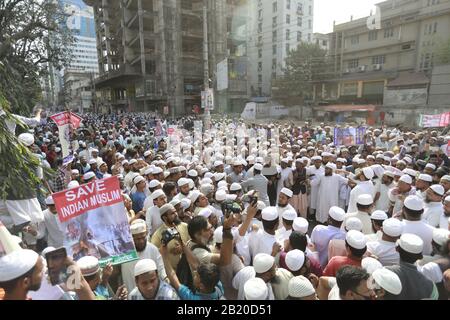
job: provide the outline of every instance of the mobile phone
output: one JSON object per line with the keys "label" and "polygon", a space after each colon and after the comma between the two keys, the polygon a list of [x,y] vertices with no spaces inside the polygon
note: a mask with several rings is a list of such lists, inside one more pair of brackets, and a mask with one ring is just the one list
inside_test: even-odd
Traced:
{"label": "mobile phone", "polygon": [[67,250],[63,247],[57,249],[53,251],[48,252],[45,256],[47,263],[48,270],[48,274],[50,282],[53,286],[63,283],[68,279],[67,268],[65,263],[67,256]]}

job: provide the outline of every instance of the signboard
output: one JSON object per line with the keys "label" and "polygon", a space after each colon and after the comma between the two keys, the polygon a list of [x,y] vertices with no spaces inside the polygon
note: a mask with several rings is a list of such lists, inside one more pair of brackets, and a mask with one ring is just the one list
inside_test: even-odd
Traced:
{"label": "signboard", "polygon": [[169,115],[169,106],[164,106],[163,111],[164,115]]}
{"label": "signboard", "polygon": [[64,245],[68,253],[75,261],[84,256],[96,256],[99,260],[102,267],[109,263],[115,265],[134,260],[138,258],[134,245],[123,200],[118,178],[114,177],[94,181],[76,188],[53,194],[53,197],[64,236]]}
{"label": "signboard", "polygon": [[228,59],[224,59],[224,60],[217,64],[217,90],[220,91],[228,89]]}
{"label": "signboard", "polygon": [[335,128],[334,133],[334,145],[337,146],[343,146],[360,145],[364,144],[364,136],[366,132],[366,128],[364,127],[361,127],[357,128]]}
{"label": "signboard", "polygon": [[70,162],[74,159],[71,156],[71,138],[73,130],[79,128],[81,124],[82,118],[74,113],[68,111],[58,113],[50,117],[58,126],[59,138],[61,146],[62,154],[64,159],[63,162],[65,164]]}
{"label": "signboard", "polygon": [[214,110],[214,93],[212,89],[207,89],[209,90],[203,91],[201,93],[201,97],[202,109],[206,109],[206,108],[210,110]]}
{"label": "signboard", "polygon": [[450,112],[446,112],[448,113],[433,115],[421,115],[419,121],[419,126],[423,127],[424,128],[441,127],[445,127],[449,125],[450,123]]}

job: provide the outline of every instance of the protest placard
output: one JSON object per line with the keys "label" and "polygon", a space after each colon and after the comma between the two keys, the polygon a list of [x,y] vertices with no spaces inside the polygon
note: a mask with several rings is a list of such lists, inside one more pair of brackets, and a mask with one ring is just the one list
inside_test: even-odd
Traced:
{"label": "protest placard", "polygon": [[114,177],[94,181],[76,188],[67,190],[54,194],[53,197],[62,229],[65,235],[64,242],[67,252],[75,261],[86,255],[94,256],[98,258],[102,267],[110,262],[114,265],[119,264],[137,259],[137,253],[135,249],[121,192],[118,178]]}
{"label": "protest placard", "polygon": [[73,161],[71,146],[71,138],[73,130],[79,128],[82,120],[82,118],[74,113],[68,111],[58,113],[49,117],[58,125],[59,138],[61,146],[62,154],[64,159],[63,162],[65,164]]}
{"label": "protest placard", "polygon": [[450,112],[434,115],[421,115],[419,121],[419,126],[423,127],[424,128],[445,127],[449,125],[450,125]]}
{"label": "protest placard", "polygon": [[365,127],[361,127],[355,128],[349,127],[351,128],[335,128],[334,133],[334,145],[337,146],[344,146],[359,145],[364,144],[364,136],[366,132],[366,128]]}

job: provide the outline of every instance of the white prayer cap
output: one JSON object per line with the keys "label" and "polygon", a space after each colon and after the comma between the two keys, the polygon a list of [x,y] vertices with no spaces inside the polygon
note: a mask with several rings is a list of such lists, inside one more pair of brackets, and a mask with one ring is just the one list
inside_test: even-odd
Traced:
{"label": "white prayer cap", "polygon": [[314,156],[310,159],[313,161],[320,161],[318,160],[322,161],[322,157],[320,156]]}
{"label": "white prayer cap", "polygon": [[43,256],[45,259],[46,254],[50,252],[55,251],[56,249],[55,247],[49,246],[50,247],[46,247],[43,251],[42,249],[41,256]]}
{"label": "white prayer cap", "polygon": [[431,176],[427,174],[420,174],[418,178],[418,180],[420,180],[428,182],[432,183],[431,182],[433,181]]}
{"label": "white prayer cap", "polygon": [[363,168],[363,170],[362,170],[365,177],[370,180],[371,179],[374,177],[374,171],[369,167],[365,167],[367,168]]}
{"label": "white prayer cap", "polygon": [[166,213],[171,210],[172,211],[176,211],[176,210],[173,205],[172,206],[169,202],[168,204],[166,204],[159,208],[160,214],[160,216],[162,216]]}
{"label": "white prayer cap", "polygon": [[188,180],[189,187],[191,190],[194,189],[195,185],[195,183],[192,179],[188,178],[187,180]]}
{"label": "white prayer cap", "polygon": [[28,147],[34,144],[35,141],[34,138],[33,134],[27,133],[23,133],[18,136],[19,141],[24,144],[24,145]]}
{"label": "white prayer cap", "polygon": [[429,163],[424,167],[427,168],[434,170],[432,171],[436,170],[436,166],[433,164]]}
{"label": "white prayer cap", "polygon": [[293,221],[297,218],[297,214],[295,210],[290,209],[287,210],[283,211],[282,216],[282,218],[286,220]]}
{"label": "white prayer cap", "polygon": [[90,159],[88,163],[91,165],[93,164],[97,164],[97,161],[94,159]]}
{"label": "white prayer cap", "polygon": [[159,174],[163,172],[163,169],[161,167],[155,166],[157,167],[153,168],[152,173],[154,175]]}
{"label": "white prayer cap", "polygon": [[136,264],[134,268],[134,276],[136,277],[149,272],[156,271],[157,269],[156,263],[151,259],[140,259]]}
{"label": "white prayer cap", "polygon": [[264,161],[263,157],[256,157],[255,160],[256,163],[263,163]]}
{"label": "white prayer cap", "polygon": [[413,181],[412,180],[412,179],[410,175],[405,174],[401,176],[399,180],[400,181],[405,182],[403,183],[409,184],[411,185]]}
{"label": "white prayer cap", "polygon": [[153,174],[153,171],[154,167],[149,166],[149,167],[145,169],[144,174],[145,175]]}
{"label": "white prayer cap", "polygon": [[152,179],[149,183],[149,188],[154,188],[160,185],[160,182],[158,180],[154,179],[153,181]]}
{"label": "white prayer cap", "polygon": [[99,152],[98,149],[94,148],[92,150],[91,148],[91,153],[95,153],[93,152],[98,153]]}
{"label": "white prayer cap", "polygon": [[292,250],[287,253],[285,257],[285,262],[290,271],[294,272],[298,271],[303,267],[305,260],[305,254],[301,250],[295,249],[297,250]]}
{"label": "white prayer cap", "polygon": [[213,175],[214,177],[216,182],[217,182],[225,178],[226,174],[227,173],[222,172],[222,173],[217,172]]}
{"label": "white prayer cap", "polygon": [[373,197],[371,195],[367,194],[362,194],[357,197],[357,204],[363,205],[365,206],[374,204],[373,203]]}
{"label": "white prayer cap", "polygon": [[346,237],[346,241],[350,247],[351,247],[355,249],[364,249],[366,246],[366,241],[367,241],[365,236],[362,232],[354,230],[351,230],[347,232]]}
{"label": "white prayer cap", "polygon": [[345,222],[345,228],[347,231],[354,230],[358,231],[362,231],[363,227],[363,225],[360,219],[356,217],[350,217],[352,218],[348,218]]}
{"label": "white prayer cap", "polygon": [[263,210],[267,207],[266,206],[264,202],[262,201],[258,201],[257,204],[257,209],[262,211]]}
{"label": "white prayer cap", "polygon": [[195,170],[189,170],[188,175],[188,176],[192,177],[196,177],[198,176],[198,172]]}
{"label": "white prayer cap", "polygon": [[336,221],[340,222],[344,221],[345,216],[345,212],[342,208],[335,206],[334,206],[329,209],[329,214],[332,219]]}
{"label": "white prayer cap", "polygon": [[86,181],[91,179],[95,177],[95,173],[91,171],[86,173],[83,176],[83,180]]}
{"label": "white prayer cap", "polygon": [[192,203],[195,203],[202,194],[200,191],[196,190],[194,190],[194,192],[193,190],[189,196],[189,200],[190,199]]}
{"label": "white prayer cap", "polygon": [[207,219],[213,214],[212,210],[209,208],[205,208],[201,210],[200,211],[198,214],[200,216],[202,216],[206,218]]}
{"label": "white prayer cap", "polygon": [[165,196],[165,194],[163,190],[162,189],[158,189],[154,191],[150,196],[152,200],[154,200],[162,196]]}
{"label": "white prayer cap", "polygon": [[322,157],[330,157],[333,155],[331,153],[327,152],[322,152],[321,156],[322,154]]}
{"label": "white prayer cap", "polygon": [[213,184],[213,181],[209,178],[204,178],[199,182],[202,184]]}
{"label": "white prayer cap", "polygon": [[232,183],[230,187],[230,191],[237,191],[242,190],[242,186],[238,183]]}
{"label": "white prayer cap", "polygon": [[347,163],[347,160],[344,158],[337,158],[336,162]]}
{"label": "white prayer cap", "polygon": [[450,232],[449,230],[442,229],[438,228],[435,228],[433,231],[433,241],[437,244],[441,246],[444,246],[447,242],[449,238]]}
{"label": "white prayer cap", "polygon": [[146,222],[144,220],[140,219],[137,219],[133,221],[130,226],[131,233],[132,235],[136,234],[140,234],[146,232],[147,230]]}
{"label": "white prayer cap", "polygon": [[254,169],[260,171],[264,170],[263,169],[263,165],[259,163],[257,163],[254,165]]}
{"label": "white prayer cap", "polygon": [[400,279],[397,274],[390,270],[385,268],[381,268],[376,270],[371,275],[374,281],[382,288],[386,291],[394,295],[398,295],[401,293],[402,289],[402,284]]}
{"label": "white prayer cap", "polygon": [[254,269],[257,274],[261,274],[266,272],[270,270],[273,266],[275,262],[275,258],[270,255],[265,253],[260,253],[255,256],[253,263]]}
{"label": "white prayer cap", "polygon": [[397,240],[397,245],[407,252],[414,254],[421,254],[423,250],[423,246],[424,244],[422,239],[418,236],[414,234],[406,233],[401,236],[399,240]]}
{"label": "white prayer cap", "polygon": [[419,211],[424,209],[424,204],[422,199],[415,195],[409,195],[404,201],[404,206],[409,209],[415,211]]}
{"label": "white prayer cap", "polygon": [[356,158],[356,163],[358,164],[362,164],[366,163],[366,160],[358,158],[357,160]]}
{"label": "white prayer cap", "polygon": [[77,264],[80,268],[81,272],[83,276],[90,276],[94,275],[100,270],[99,261],[96,257],[92,256],[84,256],[77,261]]}
{"label": "white prayer cap", "polygon": [[175,207],[176,206],[179,204],[181,204],[181,200],[179,198],[175,198],[173,199],[169,202],[169,203]]}
{"label": "white prayer cap", "polygon": [[253,164],[255,161],[255,157],[250,155],[250,157],[249,155],[246,159],[249,164]]}
{"label": "white prayer cap", "polygon": [[377,260],[372,257],[367,257],[361,260],[361,266],[368,274],[372,274],[375,270],[380,269],[384,266]]}
{"label": "white prayer cap", "polygon": [[218,189],[223,188],[225,188],[226,191],[228,189],[228,185],[226,181],[222,180],[220,181],[219,181],[217,185]]}
{"label": "white prayer cap", "polygon": [[217,201],[224,201],[226,200],[226,196],[227,194],[225,190],[219,190],[217,191],[216,192],[215,197]]}
{"label": "white prayer cap", "polygon": [[180,187],[181,187],[185,185],[189,184],[189,183],[188,179],[184,178],[180,178],[177,183],[179,188]]}
{"label": "white prayer cap", "polygon": [[183,210],[184,210],[188,209],[191,205],[191,201],[187,198],[183,198],[181,201],[181,203]]}
{"label": "white prayer cap", "polygon": [[432,189],[434,193],[435,193],[440,196],[443,196],[445,194],[445,190],[443,186],[439,184],[435,184],[435,185],[430,186],[430,189]]}
{"label": "white prayer cap", "polygon": [[276,207],[266,207],[266,208],[262,210],[262,219],[266,221],[273,221],[279,218],[278,213]]}
{"label": "white prayer cap", "polygon": [[136,185],[141,182],[146,180],[145,179],[145,178],[139,175],[140,176],[136,176],[133,180],[134,184]]}
{"label": "white prayer cap", "polygon": [[11,280],[16,279],[24,275],[32,269],[36,264],[40,256],[34,251],[26,249],[20,249],[7,254],[0,258],[0,282],[6,282]]}
{"label": "white prayer cap", "polygon": [[182,166],[179,166],[178,168],[180,172],[187,171],[186,167]]}
{"label": "white prayer cap", "polygon": [[128,160],[123,160],[121,163],[122,165],[129,164]]}
{"label": "white prayer cap", "polygon": [[52,195],[48,196],[45,200],[46,205],[53,205],[55,204],[54,201],[53,197],[51,196]]}
{"label": "white prayer cap", "polygon": [[390,218],[383,221],[382,229],[385,234],[391,237],[398,237],[402,234],[403,230],[403,223],[399,220],[395,218]]}
{"label": "white prayer cap", "polygon": [[214,186],[211,184],[202,184],[199,189],[200,191],[201,192],[206,195],[214,191]]}
{"label": "white prayer cap", "polygon": [[147,157],[151,155],[152,154],[151,151],[147,151],[145,152],[144,153],[144,157]]}
{"label": "white prayer cap", "polygon": [[80,186],[78,181],[74,180],[73,180],[69,182],[68,185],[68,189],[73,189]]}
{"label": "white prayer cap", "polygon": [[337,168],[336,164],[332,163],[331,164],[330,162],[326,164],[325,168],[330,168],[328,169],[336,170]]}
{"label": "white prayer cap", "polygon": [[446,181],[450,182],[450,175],[444,175],[441,179],[441,181]]}
{"label": "white prayer cap", "polygon": [[138,162],[136,159],[131,159],[129,162],[130,165],[132,165]]}
{"label": "white prayer cap", "polygon": [[402,172],[405,174],[407,174],[413,177],[416,177],[417,176],[417,172],[415,170],[408,168],[404,169]]}
{"label": "white prayer cap", "polygon": [[293,191],[287,188],[282,188],[280,192],[281,193],[282,193],[287,196],[287,197],[292,198],[293,194]]}
{"label": "white prayer cap", "polygon": [[313,286],[309,280],[306,277],[302,276],[297,276],[292,278],[291,278],[289,282],[288,287],[289,296],[296,298],[303,298],[315,294],[316,292]]}
{"label": "white prayer cap", "polygon": [[213,166],[216,167],[220,166],[224,164],[223,161],[217,160],[215,161]]}
{"label": "white prayer cap", "polygon": [[372,220],[376,220],[383,221],[388,219],[388,217],[386,213],[384,211],[380,210],[377,210],[373,212],[370,217]]}
{"label": "white prayer cap", "polygon": [[296,231],[301,232],[299,233],[305,234],[308,232],[309,224],[308,220],[302,217],[298,217],[294,219],[293,226],[293,230]]}
{"label": "white prayer cap", "polygon": [[266,283],[260,278],[255,278],[248,279],[244,285],[244,291],[245,299],[249,301],[260,300],[267,300],[268,294],[268,288]]}
{"label": "white prayer cap", "polygon": [[284,158],[280,160],[282,161],[280,162],[286,163],[286,164],[290,161],[286,158]]}
{"label": "white prayer cap", "polygon": [[72,169],[71,172],[71,174],[75,175],[79,175],[79,170],[77,169]]}

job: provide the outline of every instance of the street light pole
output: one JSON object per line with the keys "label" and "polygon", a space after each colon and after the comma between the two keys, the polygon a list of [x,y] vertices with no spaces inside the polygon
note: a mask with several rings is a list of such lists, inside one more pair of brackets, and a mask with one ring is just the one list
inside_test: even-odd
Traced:
{"label": "street light pole", "polygon": [[[209,67],[208,38],[207,5],[207,0],[203,0],[203,47],[204,69],[204,89],[208,94],[209,90]],[[210,99],[206,99],[205,107],[204,122],[204,126],[205,130],[210,129],[210,124],[211,118],[208,101]]]}

